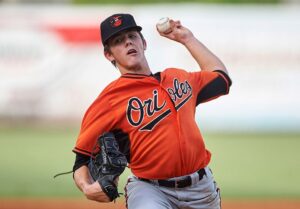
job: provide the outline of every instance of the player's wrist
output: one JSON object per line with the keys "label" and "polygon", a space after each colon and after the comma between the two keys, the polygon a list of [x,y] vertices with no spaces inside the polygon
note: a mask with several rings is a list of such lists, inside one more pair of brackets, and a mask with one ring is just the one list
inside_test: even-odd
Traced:
{"label": "player's wrist", "polygon": [[181,43],[185,46],[188,47],[193,45],[197,42],[199,41],[192,35],[190,35],[186,37],[181,40],[180,43]]}

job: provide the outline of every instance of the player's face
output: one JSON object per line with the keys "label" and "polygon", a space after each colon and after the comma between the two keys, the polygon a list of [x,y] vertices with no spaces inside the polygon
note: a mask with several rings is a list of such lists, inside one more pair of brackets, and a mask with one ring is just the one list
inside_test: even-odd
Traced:
{"label": "player's face", "polygon": [[146,62],[145,55],[144,57],[144,52],[146,45],[145,41],[143,40],[138,32],[134,30],[130,30],[132,31],[125,31],[110,39],[108,43],[110,51],[104,55],[111,61],[115,60],[117,65],[120,70],[125,69],[125,71],[139,71],[143,66]]}

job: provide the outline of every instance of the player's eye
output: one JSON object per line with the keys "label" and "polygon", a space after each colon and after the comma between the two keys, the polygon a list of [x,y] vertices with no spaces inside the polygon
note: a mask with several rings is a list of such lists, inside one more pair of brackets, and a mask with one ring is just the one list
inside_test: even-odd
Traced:
{"label": "player's eye", "polygon": [[118,36],[117,36],[112,39],[112,43],[113,45],[117,45],[122,43],[124,39],[124,36],[120,35]]}
{"label": "player's eye", "polygon": [[136,34],[132,34],[134,33],[128,35],[128,37],[132,39],[135,39],[137,37]]}
{"label": "player's eye", "polygon": [[119,37],[114,40],[114,44],[118,44],[122,42],[122,38],[120,37]]}

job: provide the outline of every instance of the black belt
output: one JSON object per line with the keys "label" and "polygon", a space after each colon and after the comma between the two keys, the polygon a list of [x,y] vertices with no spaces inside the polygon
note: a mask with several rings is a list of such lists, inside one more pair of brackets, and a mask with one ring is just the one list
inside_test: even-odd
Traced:
{"label": "black belt", "polygon": [[[151,183],[158,184],[160,186],[172,188],[182,188],[187,187],[192,185],[192,180],[191,176],[186,176],[179,180],[152,180],[141,178],[139,178],[140,180]],[[199,179],[199,181],[201,180],[206,173],[204,168],[201,169],[197,171]]]}

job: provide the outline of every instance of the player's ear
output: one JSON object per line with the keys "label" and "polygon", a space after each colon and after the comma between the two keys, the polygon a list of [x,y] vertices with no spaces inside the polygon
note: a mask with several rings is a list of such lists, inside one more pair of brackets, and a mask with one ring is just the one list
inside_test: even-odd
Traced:
{"label": "player's ear", "polygon": [[143,47],[145,51],[147,48],[147,43],[145,39],[141,39],[143,40]]}
{"label": "player's ear", "polygon": [[104,53],[104,55],[106,58],[107,59],[111,62],[115,60],[115,59],[109,50],[105,50]]}

